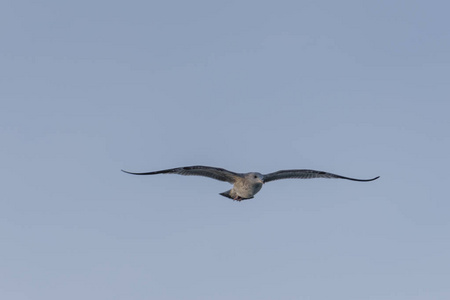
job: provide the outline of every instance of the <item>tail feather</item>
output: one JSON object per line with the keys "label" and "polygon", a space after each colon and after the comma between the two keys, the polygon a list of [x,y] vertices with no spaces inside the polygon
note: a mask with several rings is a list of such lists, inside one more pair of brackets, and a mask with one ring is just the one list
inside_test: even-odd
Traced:
{"label": "tail feather", "polygon": [[229,191],[226,191],[222,193],[219,194],[223,196],[234,200],[234,198],[231,194],[232,190],[227,190]]}
{"label": "tail feather", "polygon": [[249,198],[243,198],[237,195],[236,192],[231,189],[231,190],[226,191],[219,194],[225,197],[229,198],[236,201],[240,201],[250,199],[254,198],[253,197]]}

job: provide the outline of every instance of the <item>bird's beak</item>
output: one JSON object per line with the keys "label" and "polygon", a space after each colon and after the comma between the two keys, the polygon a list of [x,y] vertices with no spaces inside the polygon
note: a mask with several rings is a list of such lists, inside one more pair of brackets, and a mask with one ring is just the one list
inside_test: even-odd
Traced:
{"label": "bird's beak", "polygon": [[265,179],[261,179],[260,181],[263,185],[265,183],[264,180]]}

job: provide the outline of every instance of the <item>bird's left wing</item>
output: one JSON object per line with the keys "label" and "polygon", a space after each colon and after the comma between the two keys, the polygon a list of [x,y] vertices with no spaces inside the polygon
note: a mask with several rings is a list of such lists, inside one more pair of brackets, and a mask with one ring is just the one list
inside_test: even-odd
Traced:
{"label": "bird's left wing", "polygon": [[285,179],[290,179],[297,178],[301,179],[320,178],[337,178],[350,180],[357,181],[369,181],[376,180],[380,176],[370,179],[358,179],[347,177],[326,172],[322,171],[311,170],[305,169],[298,169],[294,170],[283,170],[263,175],[264,182],[268,182],[276,180]]}
{"label": "bird's left wing", "polygon": [[145,175],[168,174],[176,174],[190,176],[202,176],[211,178],[222,181],[228,182],[233,184],[238,178],[243,176],[240,174],[236,173],[220,168],[204,166],[189,166],[187,167],[182,167],[151,172],[142,173],[138,173],[130,172],[123,170],[122,171],[129,174],[138,175]]}

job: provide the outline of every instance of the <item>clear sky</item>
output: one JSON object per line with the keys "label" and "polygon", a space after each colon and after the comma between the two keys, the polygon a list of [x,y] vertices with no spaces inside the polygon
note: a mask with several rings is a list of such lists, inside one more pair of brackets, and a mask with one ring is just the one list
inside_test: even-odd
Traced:
{"label": "clear sky", "polygon": [[[24,1],[2,0],[0,4],[0,201],[0,298],[9,300],[98,299],[173,299],[444,300],[450,299],[450,204],[449,189],[450,115],[450,4],[446,1],[112,1],[101,0],[55,1]],[[168,175],[138,177],[124,174],[120,169],[139,172],[201,164],[221,167],[238,172],[256,171],[266,173],[282,169],[311,168],[359,178],[382,177],[370,183],[325,179],[276,181],[267,184],[253,200],[237,203],[217,194],[230,189],[230,184],[206,178]]]}

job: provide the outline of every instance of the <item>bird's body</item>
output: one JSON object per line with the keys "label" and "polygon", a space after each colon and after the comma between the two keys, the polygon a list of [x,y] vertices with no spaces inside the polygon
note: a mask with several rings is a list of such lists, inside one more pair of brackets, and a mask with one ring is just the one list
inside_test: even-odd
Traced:
{"label": "bird's body", "polygon": [[337,178],[355,181],[372,181],[380,177],[379,176],[371,179],[357,179],[338,175],[326,172],[306,169],[283,170],[267,174],[262,174],[257,172],[243,173],[236,173],[220,168],[201,166],[190,166],[143,173],[135,173],[122,170],[124,172],[129,174],[138,175],[174,174],[184,175],[188,176],[192,175],[209,177],[218,180],[228,182],[233,184],[233,188],[220,194],[221,195],[237,201],[240,201],[253,198],[255,194],[260,191],[264,183],[275,180],[293,178],[309,179],[310,178]]}
{"label": "bird's body", "polygon": [[254,197],[254,195],[260,191],[264,182],[263,183],[263,178],[262,174],[254,172],[249,173],[245,173],[243,177],[238,177],[235,182],[232,189],[226,192],[219,194],[237,201],[243,200],[250,199]]}

